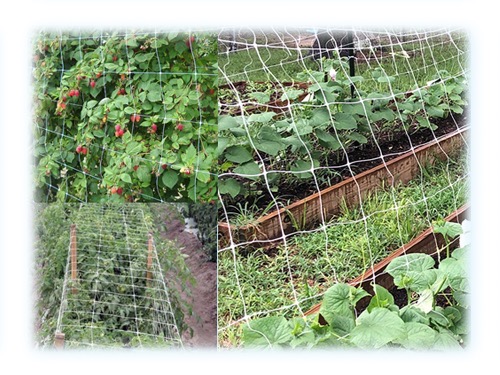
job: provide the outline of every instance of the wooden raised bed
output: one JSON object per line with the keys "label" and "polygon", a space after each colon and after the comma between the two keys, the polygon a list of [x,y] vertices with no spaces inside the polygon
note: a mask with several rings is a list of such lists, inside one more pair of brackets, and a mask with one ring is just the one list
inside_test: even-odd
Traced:
{"label": "wooden raised bed", "polygon": [[[389,290],[394,287],[393,278],[389,274],[385,273],[385,269],[392,260],[404,254],[417,253],[425,253],[431,255],[439,252],[445,247],[446,243],[444,237],[440,234],[434,233],[432,228],[428,228],[414,239],[393,252],[391,254],[356,278],[349,282],[349,285],[356,287],[361,287],[366,291],[370,293],[373,291],[372,286],[373,282]],[[460,208],[445,218],[446,221],[460,223],[469,216],[469,206],[465,205]],[[371,298],[367,297],[360,301],[357,305],[357,309],[365,309]],[[320,311],[321,304],[317,304],[305,313],[305,315],[311,315]],[[450,242],[450,250],[457,248],[459,244],[459,236]]]}
{"label": "wooden raised bed", "polygon": [[237,227],[226,222],[219,222],[218,227],[223,241],[228,241],[231,233],[234,242],[248,242],[254,245],[271,246],[276,240],[283,240],[284,235],[301,230],[307,230],[322,222],[329,220],[339,212],[343,201],[348,208],[356,206],[369,193],[401,183],[406,184],[417,176],[422,167],[433,164],[436,159],[444,160],[450,154],[464,146],[467,133],[467,129],[460,129],[404,154],[385,163],[352,177],[281,209],[261,217],[251,224]]}

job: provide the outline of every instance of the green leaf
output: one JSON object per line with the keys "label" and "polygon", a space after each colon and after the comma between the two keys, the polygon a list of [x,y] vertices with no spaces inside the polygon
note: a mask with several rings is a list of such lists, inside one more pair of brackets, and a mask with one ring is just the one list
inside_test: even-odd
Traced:
{"label": "green leaf", "polygon": [[92,100],[88,101],[86,105],[88,109],[90,109],[94,107],[98,104],[97,100]]}
{"label": "green leaf", "polygon": [[341,148],[341,145],[337,138],[333,135],[329,133],[319,129],[317,129],[315,133],[318,138],[319,139],[321,144],[325,147],[329,147],[333,151],[337,150]]}
{"label": "green leaf", "polygon": [[262,112],[264,113],[259,113],[250,115],[247,119],[248,124],[249,123],[253,123],[257,122],[262,123],[267,123],[277,114],[273,112]]}
{"label": "green leaf", "polygon": [[434,225],[433,230],[435,233],[439,233],[446,237],[450,239],[452,239],[463,233],[463,230],[461,224],[452,222],[444,222],[444,224],[442,225]]}
{"label": "green leaf", "polygon": [[398,343],[407,349],[417,349],[415,350],[429,349],[433,347],[437,339],[437,332],[428,326],[424,324],[415,322],[409,322],[405,323],[406,333],[406,337],[396,341]]}
{"label": "green leaf", "polygon": [[358,317],[356,327],[351,331],[350,336],[351,342],[360,348],[367,349],[378,349],[391,342],[404,339],[407,335],[407,331],[404,323],[397,313],[384,308],[374,308],[371,312],[365,311]]}
{"label": "green leaf", "polygon": [[181,159],[187,164],[194,164],[195,161],[197,156],[197,151],[193,144],[189,144],[191,145],[186,149],[185,153],[181,156]]}
{"label": "green leaf", "polygon": [[336,112],[335,117],[334,125],[337,130],[349,130],[356,129],[357,127],[357,123],[353,115],[342,113],[337,113]]}
{"label": "green leaf", "polygon": [[162,97],[162,95],[161,91],[149,91],[147,94],[147,99],[151,102],[160,102]]}
{"label": "green leaf", "polygon": [[354,307],[352,297],[356,291],[354,287],[344,283],[338,283],[329,288],[325,293],[321,307],[319,312],[330,325],[333,321],[334,316],[338,315],[350,318],[354,316]]}
{"label": "green leaf", "polygon": [[131,177],[130,175],[126,173],[123,173],[120,175],[120,179],[125,182],[131,184],[132,182]]}
{"label": "green leaf", "polygon": [[330,113],[325,107],[321,107],[314,110],[310,119],[309,122],[313,127],[324,125],[330,123],[331,120]]}
{"label": "green leaf", "polygon": [[243,342],[246,348],[270,348],[282,345],[292,340],[293,336],[291,333],[291,329],[286,319],[281,316],[273,316],[254,320],[243,326]]}
{"label": "green leaf", "polygon": [[228,178],[230,179],[219,179],[218,182],[218,187],[220,194],[228,194],[232,196],[230,197],[235,197],[239,194],[241,190],[241,186],[239,182],[232,178]]}
{"label": "green leaf", "polygon": [[[298,160],[292,167],[291,165],[290,171],[297,175],[299,178],[304,179],[310,178],[312,175],[310,171],[311,169],[311,163],[307,161],[302,160]],[[315,168],[318,164],[319,166],[319,161],[313,160],[313,168]]]}
{"label": "green leaf", "polygon": [[244,177],[255,180],[259,178],[261,171],[258,165],[255,161],[251,161],[249,162],[241,165],[233,170],[234,173],[241,175]]}
{"label": "green leaf", "polygon": [[141,182],[150,182],[151,180],[151,173],[149,169],[149,168],[144,165],[140,165],[136,172],[138,177]]}
{"label": "green leaf", "polygon": [[229,143],[229,138],[225,137],[220,137],[219,135],[218,140],[218,144],[217,153],[218,155],[222,155],[225,151],[227,146]]}
{"label": "green leaf", "polygon": [[375,307],[385,308],[394,305],[394,298],[390,292],[382,286],[375,284],[373,287],[375,293],[371,300],[369,305],[368,305],[367,309],[370,313]]}
{"label": "green leaf", "polygon": [[200,170],[196,172],[196,176],[197,180],[203,183],[208,183],[210,180],[210,171]]}
{"label": "green leaf", "polygon": [[437,278],[437,273],[434,267],[434,261],[431,256],[421,253],[417,253],[413,254],[408,254],[396,258],[386,267],[386,272],[393,276],[395,285],[402,288],[409,289],[419,292],[420,291],[430,288]]}
{"label": "green leaf", "polygon": [[253,160],[253,155],[244,147],[239,145],[237,146],[231,146],[226,149],[224,153],[224,157],[228,160],[239,164],[252,160]]}
{"label": "green leaf", "polygon": [[162,181],[165,186],[171,189],[175,186],[179,179],[178,172],[170,169],[169,169],[162,173]]}
{"label": "green leaf", "polygon": [[353,132],[348,135],[348,138],[361,144],[364,144],[368,142],[368,139],[363,135],[357,132]]}
{"label": "green leaf", "polygon": [[128,143],[126,149],[126,153],[131,156],[136,155],[141,152],[142,148],[142,144],[136,141],[131,141],[133,142]]}
{"label": "green leaf", "polygon": [[295,89],[287,89],[289,90],[285,90],[280,99],[282,101],[290,100],[294,100],[301,96],[302,95],[304,91]]}
{"label": "green leaf", "polygon": [[377,78],[377,82],[382,83],[387,83],[395,81],[395,77],[391,76],[386,76],[384,75]]}
{"label": "green leaf", "polygon": [[254,93],[250,93],[249,96],[250,97],[260,103],[264,104],[269,102],[270,100],[270,95],[266,93],[258,92],[252,92]]}
{"label": "green leaf", "polygon": [[239,125],[234,117],[228,116],[220,116],[218,119],[218,130],[221,131],[228,130],[234,128],[239,127]]}

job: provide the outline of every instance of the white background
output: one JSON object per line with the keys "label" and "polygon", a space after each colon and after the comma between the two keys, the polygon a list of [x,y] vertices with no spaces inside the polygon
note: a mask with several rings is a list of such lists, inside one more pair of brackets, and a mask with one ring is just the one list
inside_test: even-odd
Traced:
{"label": "white background", "polygon": [[[500,106],[498,15],[492,7],[495,3],[491,1],[323,1],[212,1],[33,1],[1,1],[0,42],[0,370],[2,374],[76,374],[93,372],[118,374],[189,373],[290,373],[294,374],[362,372],[366,374],[399,373],[471,373],[480,365],[498,363],[500,330],[498,320],[499,293],[497,280],[500,248],[497,241],[500,230],[498,223],[499,193],[496,177],[499,172],[500,146],[498,113]],[[32,244],[31,120],[31,39],[40,28],[72,29],[81,27],[100,28],[109,27],[124,28],[143,27],[197,29],[243,26],[277,27],[282,26],[299,27],[462,27],[469,32],[471,42],[470,65],[470,117],[472,125],[472,185],[473,259],[471,263],[473,288],[472,345],[463,353],[314,351],[308,352],[214,352],[210,351],[166,352],[70,352],[38,351],[33,349]]]}

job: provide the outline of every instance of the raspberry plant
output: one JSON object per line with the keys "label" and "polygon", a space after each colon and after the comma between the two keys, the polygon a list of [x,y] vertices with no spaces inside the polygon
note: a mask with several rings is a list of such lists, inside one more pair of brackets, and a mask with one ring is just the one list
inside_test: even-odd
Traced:
{"label": "raspberry plant", "polygon": [[213,175],[215,170],[217,141],[217,98],[213,90],[217,85],[216,62],[216,37],[208,34],[133,32],[42,33],[34,39],[34,142],[36,197],[37,201],[78,201],[91,202],[114,201],[212,201],[216,194],[216,180]]}

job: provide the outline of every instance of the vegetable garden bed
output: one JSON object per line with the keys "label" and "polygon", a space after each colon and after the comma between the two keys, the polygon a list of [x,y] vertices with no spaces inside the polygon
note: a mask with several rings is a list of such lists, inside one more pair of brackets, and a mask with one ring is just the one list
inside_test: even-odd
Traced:
{"label": "vegetable garden bed", "polygon": [[313,230],[300,232],[274,248],[249,248],[249,243],[237,243],[219,250],[219,343],[223,346],[237,346],[240,342],[242,322],[281,311],[288,318],[292,311],[302,314],[316,304],[329,286],[338,283],[346,283],[381,261],[394,251],[410,241],[431,224],[449,215],[452,209],[456,209],[466,203],[468,190],[466,182],[467,168],[463,158],[450,155],[445,161],[439,160],[423,169],[419,175],[405,186],[399,185],[368,194],[362,201],[362,210],[358,207],[347,208],[344,204],[337,216],[320,227]]}
{"label": "vegetable garden bed", "polygon": [[467,132],[465,128],[459,130],[428,143],[369,170],[347,179],[337,184],[290,205],[258,218],[255,222],[242,226],[236,226],[226,222],[219,222],[219,232],[223,237],[222,241],[228,242],[232,238],[238,242],[250,242],[256,244],[262,242],[268,245],[277,240],[283,240],[285,236],[293,232],[309,229],[318,224],[328,220],[339,212],[341,205],[345,204],[349,207],[354,207],[369,193],[401,183],[405,184],[418,175],[423,167],[431,165],[438,159],[443,160],[464,146],[466,142]]}

